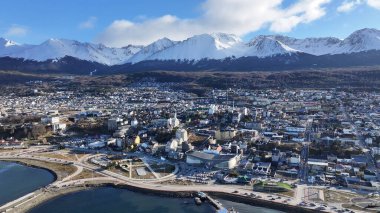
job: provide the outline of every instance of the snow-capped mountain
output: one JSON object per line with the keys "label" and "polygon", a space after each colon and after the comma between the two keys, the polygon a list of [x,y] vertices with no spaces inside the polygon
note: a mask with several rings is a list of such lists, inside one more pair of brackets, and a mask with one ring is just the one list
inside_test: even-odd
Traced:
{"label": "snow-capped mountain", "polygon": [[173,41],[167,38],[162,38],[143,48],[129,59],[128,62],[135,63],[146,60],[147,59],[153,55],[157,53],[173,46],[178,43],[175,41]]}
{"label": "snow-capped mountain", "polygon": [[[257,57],[262,58],[280,55],[286,55],[298,53],[304,53],[316,56],[340,54],[344,53],[346,54],[371,50],[380,50],[380,31],[375,29],[363,29],[353,33],[347,38],[343,40],[334,37],[312,38],[298,39],[279,35],[257,36],[249,42],[245,43],[237,36],[222,33],[197,35],[180,42],[174,44],[155,52],[144,52],[144,57],[133,57],[134,60],[128,60],[133,63],[149,60],[173,60],[178,61],[208,59],[216,59],[248,57]],[[141,53],[136,54],[140,55]]]}
{"label": "snow-capped mountain", "polygon": [[28,47],[28,45],[21,45],[13,41],[7,39],[1,38],[0,39],[0,56],[8,56],[14,52],[17,52],[23,50],[23,49]]}
{"label": "snow-capped mountain", "polygon": [[282,43],[295,50],[313,55],[318,55],[316,56],[322,55],[329,54],[333,53],[336,49],[338,49],[341,42],[341,40],[337,38],[330,37],[320,38],[312,38],[298,39],[285,36],[282,36],[278,35],[276,36],[270,36],[275,40],[279,41]]}
{"label": "snow-capped mountain", "polygon": [[276,55],[281,55],[288,54],[297,53],[298,51],[286,45],[280,41],[271,36],[258,36],[250,42],[248,43],[249,49],[247,50],[245,55],[248,56],[266,57]]}
{"label": "snow-capped mountain", "polygon": [[355,32],[343,40],[331,37],[298,39],[279,35],[275,35],[257,36],[247,43],[242,41],[239,37],[230,34],[218,33],[197,35],[182,41],[173,41],[167,38],[160,39],[147,46],[137,46],[131,45],[121,48],[117,48],[107,47],[101,44],[84,43],[73,40],[61,39],[50,39],[38,45],[22,45],[9,40],[0,38],[0,57],[8,57],[43,62],[50,59],[57,60],[64,58],[65,56],[109,66],[127,64],[136,64],[140,62],[153,61],[175,61],[179,63],[186,61],[194,61],[195,63],[203,59],[210,60],[222,60],[228,58],[235,60],[244,57],[251,57],[262,58],[278,56],[289,56],[303,54],[315,56],[325,56],[341,54],[349,54],[365,52],[372,50],[380,50],[380,31],[376,29],[370,29],[366,28]]}
{"label": "snow-capped mountain", "polygon": [[7,39],[1,38],[0,39],[0,46],[3,47],[8,47],[17,46],[20,45],[15,42]]}
{"label": "snow-capped mountain", "polygon": [[236,36],[227,34],[219,33],[213,34],[207,34],[197,35],[187,39],[161,51],[155,53],[146,58],[149,60],[189,60],[212,59],[221,59],[235,55],[242,56],[246,46],[242,43],[241,39]]}
{"label": "snow-capped mountain", "polygon": [[50,39],[39,45],[18,45],[17,43],[4,39],[0,39],[0,56],[8,56],[14,58],[19,58],[40,61],[45,61],[49,59],[58,59],[69,56],[83,60],[95,62],[108,65],[121,64],[126,63],[128,59],[141,50],[142,46],[132,46],[132,45],[122,48],[113,48],[107,47],[101,44],[82,43],[77,41],[64,39]]}
{"label": "snow-capped mountain", "polygon": [[367,29],[362,29],[354,32],[348,37],[341,42],[339,47],[337,51],[333,53],[344,53],[361,52],[371,50],[380,50],[380,30],[375,29],[371,29],[365,28]]}

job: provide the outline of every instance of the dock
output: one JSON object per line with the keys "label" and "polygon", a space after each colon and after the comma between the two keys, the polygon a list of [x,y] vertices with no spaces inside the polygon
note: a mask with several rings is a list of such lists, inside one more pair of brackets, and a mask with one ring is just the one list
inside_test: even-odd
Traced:
{"label": "dock", "polygon": [[204,200],[207,200],[210,204],[216,208],[216,212],[219,213],[231,213],[229,212],[234,213],[229,210],[223,207],[221,203],[219,203],[219,202],[208,195],[202,192],[198,192],[197,196]]}
{"label": "dock", "polygon": [[214,199],[212,198],[208,195],[206,195],[206,200],[217,209],[218,213],[220,210],[226,209],[221,205],[223,204],[221,204]]}

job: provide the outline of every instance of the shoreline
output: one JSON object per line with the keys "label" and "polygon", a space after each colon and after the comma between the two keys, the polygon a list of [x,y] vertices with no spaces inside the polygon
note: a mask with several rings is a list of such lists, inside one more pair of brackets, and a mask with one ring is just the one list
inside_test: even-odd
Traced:
{"label": "shoreline", "polygon": [[54,178],[52,182],[48,184],[48,185],[57,181],[58,180],[58,176],[56,172],[52,169],[47,167],[44,167],[40,165],[31,164],[24,161],[22,161],[26,159],[19,159],[21,160],[13,159],[0,159],[0,161],[9,162],[18,164],[23,165],[29,167],[40,169],[47,171],[52,174]]}
{"label": "shoreline", "polygon": [[[206,190],[202,192],[208,194],[217,198],[221,198],[232,201],[237,203],[241,203],[253,206],[261,207],[276,210],[288,212],[302,213],[323,212],[316,210],[312,209],[308,209],[296,206],[260,199],[244,196],[236,194],[232,194],[223,192],[208,191]],[[167,191],[163,189],[162,190],[158,189],[155,190],[132,186],[130,185],[120,185],[110,184],[103,186],[112,187],[126,189],[131,191],[160,196],[171,197],[188,198],[192,198],[198,191]]]}
{"label": "shoreline", "polygon": [[[32,209],[50,200],[73,193],[80,191],[89,190],[101,187],[110,187],[129,190],[134,192],[164,197],[187,198],[192,198],[199,191],[171,191],[165,190],[165,186],[154,188],[156,189],[142,187],[119,183],[116,184],[108,182],[102,183],[103,182],[98,183],[94,182],[84,182],[84,185],[67,187],[60,189],[51,189],[48,191],[44,191],[36,198],[27,201],[15,209],[10,210],[9,212],[19,212],[26,213]],[[221,198],[235,202],[255,206],[276,210],[299,213],[322,212],[320,211],[314,210],[292,205],[260,199],[234,194],[224,192],[210,191],[205,190],[204,192],[217,198]],[[52,168],[48,168],[23,161],[23,159],[0,159],[3,161],[18,163],[28,166],[47,170],[53,174],[56,179],[51,183],[47,185],[47,186],[57,181],[58,174]],[[46,186],[37,190],[38,191],[46,187]]]}

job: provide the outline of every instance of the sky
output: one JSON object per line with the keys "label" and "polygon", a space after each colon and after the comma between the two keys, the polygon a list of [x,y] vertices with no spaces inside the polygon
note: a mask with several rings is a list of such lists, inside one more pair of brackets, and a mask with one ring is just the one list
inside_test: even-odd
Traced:
{"label": "sky", "polygon": [[108,46],[121,47],[130,44],[145,45],[164,37],[175,40],[183,40],[196,34],[219,32],[234,34],[247,41],[258,35],[279,34],[300,38],[310,37],[333,36],[343,39],[356,30],[363,28],[375,28],[380,29],[380,0],[1,0],[0,15],[0,36],[20,43],[39,44],[50,38],[60,38],[71,39],[85,42],[102,43]]}

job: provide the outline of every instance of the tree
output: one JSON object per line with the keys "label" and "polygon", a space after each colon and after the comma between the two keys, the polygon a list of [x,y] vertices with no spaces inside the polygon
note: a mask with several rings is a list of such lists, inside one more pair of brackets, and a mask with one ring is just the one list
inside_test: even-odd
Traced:
{"label": "tree", "polygon": [[34,125],[32,128],[31,133],[33,138],[36,139],[41,136],[45,134],[46,134],[46,129],[44,125]]}

